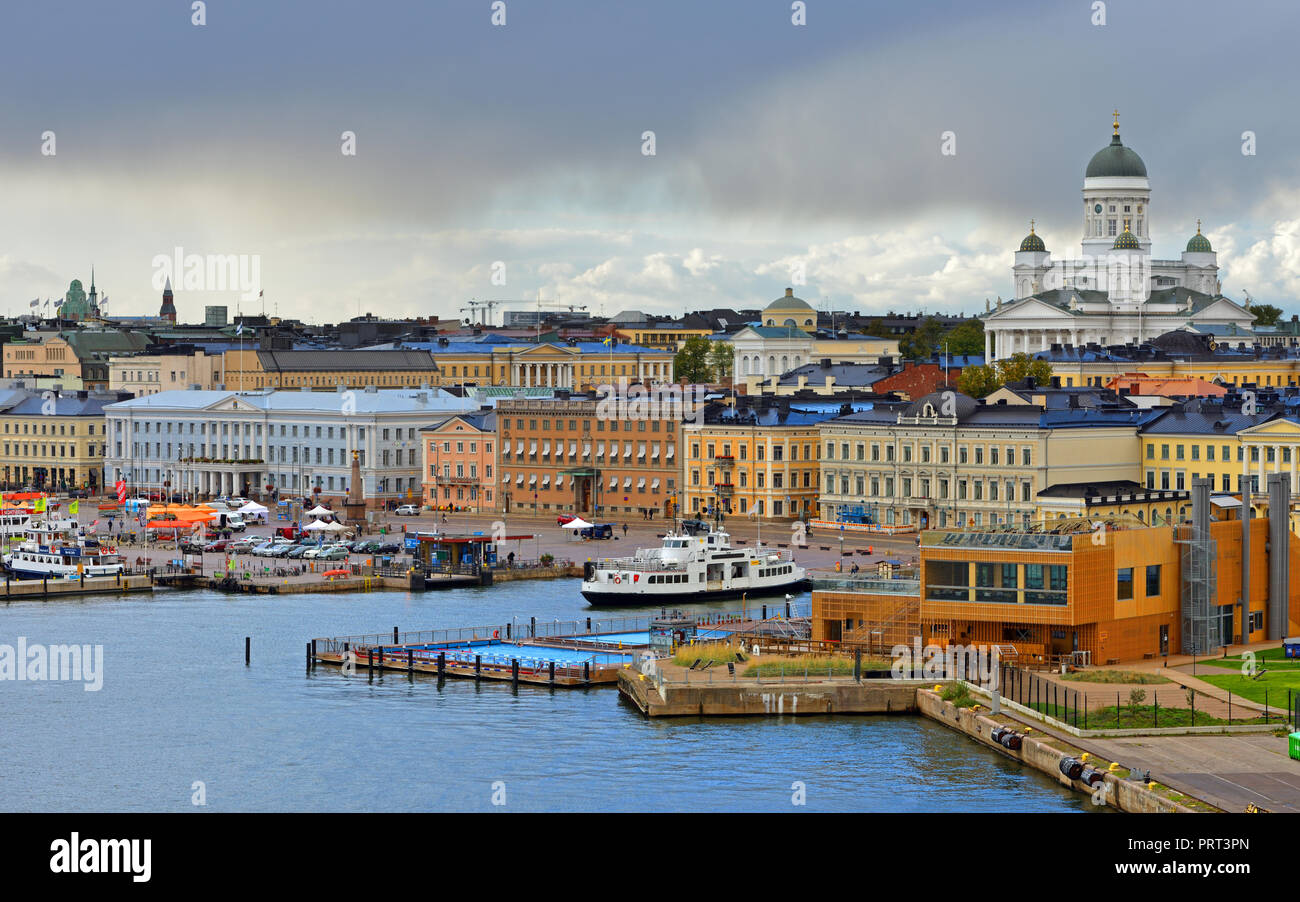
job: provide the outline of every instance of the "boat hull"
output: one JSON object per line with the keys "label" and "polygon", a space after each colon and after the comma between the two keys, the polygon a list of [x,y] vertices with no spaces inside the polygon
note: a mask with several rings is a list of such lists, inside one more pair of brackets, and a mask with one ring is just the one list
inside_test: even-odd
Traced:
{"label": "boat hull", "polygon": [[705,591],[677,592],[673,593],[657,592],[607,591],[582,589],[581,593],[592,606],[607,607],[621,606],[632,607],[642,607],[671,602],[678,605],[688,599],[693,602],[707,602],[731,600],[743,597],[750,598],[770,597],[776,595],[793,594],[807,590],[810,586],[810,581],[807,577],[785,583],[749,588],[729,588]]}

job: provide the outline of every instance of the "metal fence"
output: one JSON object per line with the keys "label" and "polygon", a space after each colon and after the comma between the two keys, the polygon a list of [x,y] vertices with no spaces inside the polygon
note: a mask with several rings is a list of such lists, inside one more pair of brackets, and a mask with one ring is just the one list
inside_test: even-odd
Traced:
{"label": "metal fence", "polygon": [[1026,669],[1003,663],[999,670],[998,690],[1004,698],[1039,712],[1061,723],[1081,729],[1136,729],[1170,727],[1262,724],[1300,724],[1300,693],[1290,690],[1272,692],[1261,686],[1260,699],[1247,699],[1225,690],[1223,698],[1173,683],[1115,684],[1097,684],[1095,689],[1080,690]]}

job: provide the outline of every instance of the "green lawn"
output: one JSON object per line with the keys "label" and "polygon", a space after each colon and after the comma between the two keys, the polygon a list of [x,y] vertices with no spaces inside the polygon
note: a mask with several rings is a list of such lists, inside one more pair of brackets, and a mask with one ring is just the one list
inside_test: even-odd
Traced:
{"label": "green lawn", "polygon": [[[1195,711],[1194,722],[1192,709],[1160,707],[1158,713],[1153,705],[1143,705],[1135,709],[1126,703],[1117,710],[1115,706],[1087,711],[1086,729],[1141,729],[1195,726],[1221,726],[1229,724],[1227,720],[1210,716],[1199,710]],[[1262,716],[1247,720],[1234,716],[1231,724],[1252,723],[1265,723]],[[1035,704],[1031,707],[1050,716],[1054,715],[1052,705]],[[1081,710],[1078,717],[1078,727],[1084,728],[1085,720]],[[1058,707],[1055,716],[1064,717],[1064,710]],[[1076,719],[1071,708],[1069,722],[1073,725]],[[1276,716],[1269,719],[1275,723]]]}
{"label": "green lawn", "polygon": [[1158,684],[1172,682],[1161,675],[1151,673],[1102,669],[1073,672],[1064,677],[1070,681],[1117,684]]}
{"label": "green lawn", "polygon": [[1265,691],[1270,709],[1286,710],[1288,700],[1288,689],[1294,694],[1300,693],[1300,669],[1274,670],[1266,663],[1262,665],[1267,671],[1256,680],[1242,675],[1240,671],[1208,674],[1198,670],[1197,677],[1211,684],[1231,692],[1235,696],[1241,696],[1261,704],[1265,703]]}
{"label": "green lawn", "polygon": [[[1293,669],[1300,670],[1300,659],[1291,659],[1285,658],[1282,648],[1278,647],[1256,652],[1256,661],[1261,667],[1269,669]],[[1240,671],[1243,662],[1241,656],[1231,656],[1227,658],[1206,658],[1197,660],[1197,667],[1208,665],[1220,668]]]}

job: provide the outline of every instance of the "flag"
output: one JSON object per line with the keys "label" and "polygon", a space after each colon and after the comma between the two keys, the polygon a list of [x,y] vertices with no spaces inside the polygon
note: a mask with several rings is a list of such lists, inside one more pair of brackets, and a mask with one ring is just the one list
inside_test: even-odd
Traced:
{"label": "flag", "polygon": [[236,335],[241,335],[243,331],[243,326],[242,322],[237,325]]}
{"label": "flag", "polygon": [[31,301],[30,303],[30,307],[35,308],[39,306],[40,302],[39,298]]}
{"label": "flag", "polygon": [[72,500],[69,505],[68,511],[70,515],[77,515],[79,512],[79,500]]}
{"label": "flag", "polygon": [[607,338],[603,340],[602,344],[613,348],[616,342],[615,336],[611,333]]}
{"label": "flag", "polygon": [[127,488],[124,480],[118,480],[115,487],[119,504],[126,501]]}
{"label": "flag", "polygon": [[33,512],[36,513],[45,512],[47,509],[46,501],[45,497],[41,497],[35,500],[33,507]]}

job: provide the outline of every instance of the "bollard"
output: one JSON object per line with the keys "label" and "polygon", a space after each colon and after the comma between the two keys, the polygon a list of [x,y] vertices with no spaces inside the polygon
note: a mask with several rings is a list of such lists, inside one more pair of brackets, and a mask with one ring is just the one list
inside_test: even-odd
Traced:
{"label": "bollard", "polygon": [[368,650],[368,672],[369,676],[373,681],[374,671],[374,648]]}
{"label": "bollard", "polygon": [[413,649],[408,648],[407,653],[407,667],[408,675],[413,677],[414,671]]}
{"label": "bollard", "polygon": [[445,676],[446,660],[446,655],[445,651],[440,651],[437,660],[437,672],[440,678]]}
{"label": "bollard", "polygon": [[475,679],[478,680],[481,674],[481,655],[475,655]]}
{"label": "bollard", "polygon": [[854,666],[853,674],[855,682],[860,682],[861,678],[861,649],[855,649]]}
{"label": "bollard", "polygon": [[519,663],[517,658],[512,659],[512,684],[517,686],[519,681]]}
{"label": "bollard", "polygon": [[507,623],[506,626],[506,637],[508,640],[512,638],[511,634],[512,630],[512,624]]}
{"label": "bollard", "polygon": [[787,620],[791,618],[791,606],[789,600],[785,604],[785,616]]}
{"label": "bollard", "polygon": [[246,636],[245,643],[245,662],[247,666],[250,663],[251,659],[251,637]]}
{"label": "bollard", "polygon": [[586,617],[586,632],[590,634],[592,627],[592,622],[591,617]]}
{"label": "bollard", "polygon": [[555,663],[553,660],[548,663],[549,679],[550,684],[554,687],[555,681]]}
{"label": "bollard", "polygon": [[584,661],[583,668],[583,674],[584,682],[590,682],[590,662]]}
{"label": "bollard", "polygon": [[395,626],[393,629],[393,644],[395,645],[399,644],[399,634],[398,627]]}
{"label": "bollard", "polygon": [[306,667],[307,671],[311,671],[312,661],[312,642],[306,642]]}
{"label": "bollard", "polygon": [[767,606],[762,604],[761,610],[762,612],[761,617],[762,621],[767,619]]}

